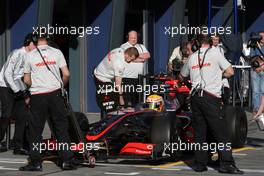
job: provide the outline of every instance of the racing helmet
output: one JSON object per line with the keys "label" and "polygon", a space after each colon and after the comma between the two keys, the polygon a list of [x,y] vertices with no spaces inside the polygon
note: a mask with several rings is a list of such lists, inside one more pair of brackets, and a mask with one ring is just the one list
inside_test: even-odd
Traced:
{"label": "racing helmet", "polygon": [[147,108],[157,111],[161,112],[162,110],[163,112],[164,106],[164,101],[162,97],[163,96],[161,96],[154,94],[149,96],[148,96],[146,101],[147,105]]}

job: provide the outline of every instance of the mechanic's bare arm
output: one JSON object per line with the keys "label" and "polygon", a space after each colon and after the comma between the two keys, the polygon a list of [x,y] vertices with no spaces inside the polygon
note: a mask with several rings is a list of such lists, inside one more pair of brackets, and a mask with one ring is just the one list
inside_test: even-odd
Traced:
{"label": "mechanic's bare arm", "polygon": [[179,80],[177,84],[174,85],[178,88],[183,84],[181,83],[184,83],[187,79],[187,77],[185,77],[180,73],[178,76],[178,80]]}
{"label": "mechanic's bare arm", "polygon": [[169,62],[168,65],[168,71],[171,71],[169,72],[173,71],[173,67],[172,63]]}
{"label": "mechanic's bare arm", "polygon": [[187,78],[181,75],[183,74],[179,74],[178,77],[180,82],[182,82]]}
{"label": "mechanic's bare arm", "polygon": [[68,82],[70,77],[70,72],[67,66],[62,67],[60,68],[62,72],[62,80],[64,85],[67,85]]}
{"label": "mechanic's bare arm", "polygon": [[141,53],[137,59],[132,62],[144,62],[150,58],[150,53],[148,52],[146,53]]}
{"label": "mechanic's bare arm", "polygon": [[234,71],[231,65],[223,72],[223,76],[226,78],[229,78],[234,75]]}
{"label": "mechanic's bare arm", "polygon": [[124,105],[124,102],[122,88],[121,86],[122,82],[122,77],[116,76],[115,79],[115,85],[118,91],[119,91],[120,97],[119,102],[120,100],[120,105]]}
{"label": "mechanic's bare arm", "polygon": [[24,82],[29,88],[32,84],[31,77],[31,74],[29,73],[24,73]]}

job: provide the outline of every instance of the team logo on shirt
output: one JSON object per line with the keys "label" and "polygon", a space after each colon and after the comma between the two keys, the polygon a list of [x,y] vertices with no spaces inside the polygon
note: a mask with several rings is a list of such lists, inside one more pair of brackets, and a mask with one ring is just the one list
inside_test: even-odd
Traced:
{"label": "team logo on shirt", "polygon": [[[45,61],[47,65],[56,65],[56,61],[54,60],[46,61],[48,60]],[[38,62],[40,63],[36,63],[35,66],[38,67],[45,66],[45,63],[43,62]]]}
{"label": "team logo on shirt", "polygon": [[[201,66],[203,67],[207,67],[211,66],[211,63],[205,63]],[[195,69],[196,69],[200,68],[199,64],[198,64],[196,65],[195,65],[190,68]]]}

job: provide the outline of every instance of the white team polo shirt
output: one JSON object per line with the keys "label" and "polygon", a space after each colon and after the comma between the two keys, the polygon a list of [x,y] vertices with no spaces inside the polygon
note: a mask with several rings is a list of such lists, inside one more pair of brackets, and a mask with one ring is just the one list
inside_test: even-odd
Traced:
{"label": "white team polo shirt", "polygon": [[[138,78],[139,73],[140,74],[143,74],[143,69],[144,65],[143,64],[145,63],[136,63],[132,62],[126,66],[124,73],[124,78]],[[139,53],[140,54],[144,53],[148,53],[148,51],[144,45],[140,44],[132,45],[128,42],[127,42],[123,44],[122,43],[121,47],[124,51],[125,50],[128,48],[133,47],[137,48],[137,49]]]}
{"label": "white team polo shirt", "polygon": [[20,84],[21,77],[24,75],[23,70],[24,59],[26,58],[27,53],[25,49],[25,47],[21,47],[21,48],[13,50],[8,56],[8,57],[1,70],[0,75],[0,86],[3,87],[9,87],[15,92],[17,92],[24,89],[24,87],[23,85],[15,84],[19,82]]}
{"label": "white team polo shirt", "polygon": [[107,54],[97,67],[95,68],[94,73],[95,77],[101,81],[104,82],[113,82],[115,77],[123,77],[123,74],[126,66],[129,65],[125,60],[124,54],[124,50],[120,48],[116,48]]}
{"label": "white team polo shirt", "polygon": [[[220,53],[219,50],[215,49],[216,48],[212,48],[207,51],[204,61],[203,65],[204,66],[200,69],[198,61],[198,51],[191,55],[188,61],[183,67],[181,71],[181,75],[185,77],[190,76],[192,83],[192,91],[198,84],[202,84],[202,89],[218,97],[221,97],[222,79],[222,75],[223,71],[227,69],[231,65],[226,59],[223,54]],[[200,59],[202,60],[207,49],[208,48],[201,48],[200,51]]]}
{"label": "white team polo shirt", "polygon": [[[60,68],[67,66],[63,53],[59,50],[55,48],[51,47],[47,45],[40,45],[42,46],[38,46],[38,47],[44,58],[51,71],[48,70],[39,53],[36,48],[27,55],[28,57],[25,61],[24,69],[24,73],[30,73],[31,75],[32,84],[30,88],[30,91],[32,95],[37,94],[48,93],[56,90],[61,88],[61,81],[62,83],[60,72]],[[55,75],[51,74],[52,71]]]}

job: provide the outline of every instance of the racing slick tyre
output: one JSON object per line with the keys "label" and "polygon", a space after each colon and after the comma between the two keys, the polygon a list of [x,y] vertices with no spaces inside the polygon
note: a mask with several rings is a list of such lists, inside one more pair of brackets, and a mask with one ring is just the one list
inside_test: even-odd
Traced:
{"label": "racing slick tyre", "polygon": [[175,115],[174,115],[171,121],[172,122],[171,125],[171,149],[169,153],[170,155],[170,159],[171,161],[175,161],[180,159],[182,153],[181,152],[180,147],[179,149],[180,145],[179,146],[180,142],[180,122],[178,118],[174,118],[177,116]]}
{"label": "racing slick tyre", "polygon": [[155,117],[153,120],[151,130],[151,142],[155,144],[159,144],[168,143],[170,142],[171,124],[170,119],[166,118],[159,117]]}
{"label": "racing slick tyre", "polygon": [[240,107],[225,106],[225,115],[227,122],[229,133],[230,131],[232,147],[239,148],[237,147],[242,147],[245,143],[246,141],[248,128],[247,125],[247,117],[245,111]]}
{"label": "racing slick tyre", "polygon": [[153,120],[151,128],[151,143],[156,144],[154,147],[153,152],[153,158],[156,159],[163,157],[169,158],[170,160],[174,160],[179,159],[180,153],[179,155],[179,150],[174,151],[173,149],[172,151],[172,145],[177,142],[178,138],[178,132],[176,129],[177,127],[174,121],[169,118],[159,117],[155,117]]}

